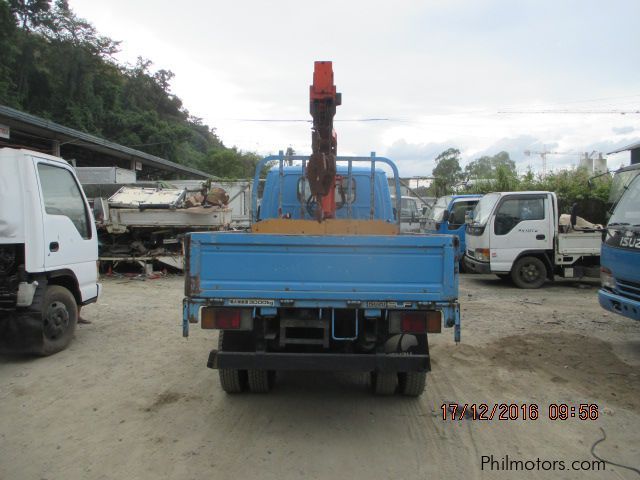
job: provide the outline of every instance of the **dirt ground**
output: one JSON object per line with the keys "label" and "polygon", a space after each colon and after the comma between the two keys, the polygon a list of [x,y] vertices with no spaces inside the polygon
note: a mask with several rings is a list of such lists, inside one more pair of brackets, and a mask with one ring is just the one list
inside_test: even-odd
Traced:
{"label": "dirt ground", "polygon": [[[193,328],[188,340],[181,337],[182,277],[172,277],[153,280],[103,279],[105,293],[98,304],[83,309],[83,316],[93,323],[80,325],[70,349],[49,358],[0,357],[0,479],[145,479],[350,478],[354,479],[513,478],[638,478],[637,473],[607,464],[604,472],[578,472],[570,470],[571,461],[593,460],[590,446],[606,432],[607,439],[595,447],[598,456],[640,469],[640,323],[604,312],[597,303],[597,283],[558,282],[536,291],[519,290],[491,276],[461,276],[462,344],[455,345],[450,328],[431,338],[433,365],[426,393],[419,399],[371,396],[364,374],[287,373],[279,376],[275,390],[269,395],[228,396],[220,390],[216,372],[205,367],[209,350],[216,345],[216,333]],[[441,404],[506,403],[539,405],[538,420],[482,421],[469,419],[443,421]],[[565,471],[492,471],[481,465],[483,455],[496,460],[565,461]],[[548,405],[553,403],[597,404],[599,416],[596,420],[549,420]]]}

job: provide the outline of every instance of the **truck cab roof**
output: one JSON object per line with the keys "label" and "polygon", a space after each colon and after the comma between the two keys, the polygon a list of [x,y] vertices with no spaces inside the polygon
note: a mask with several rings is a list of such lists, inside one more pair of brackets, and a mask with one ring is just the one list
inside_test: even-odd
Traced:
{"label": "truck cab roof", "polygon": [[546,194],[551,194],[556,195],[552,192],[548,191],[511,191],[507,192],[489,192],[492,193],[496,193],[502,196],[511,195],[524,195],[539,194],[548,195]]}
{"label": "truck cab roof", "polygon": [[484,195],[480,194],[454,194],[449,196],[453,199],[466,198],[480,198]]}

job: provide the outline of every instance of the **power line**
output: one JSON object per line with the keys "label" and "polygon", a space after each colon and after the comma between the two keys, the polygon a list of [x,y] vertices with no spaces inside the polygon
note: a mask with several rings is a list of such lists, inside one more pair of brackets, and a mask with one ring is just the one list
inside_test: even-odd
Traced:
{"label": "power line", "polygon": [[[310,119],[245,119],[239,118],[241,119],[227,119],[231,121],[246,122],[253,122],[276,123],[296,123],[300,122],[305,123],[310,123],[313,121]],[[365,122],[400,121],[402,120],[398,120],[389,118],[362,118],[358,119],[335,119],[334,122]]]}
{"label": "power line", "polygon": [[611,114],[624,115],[631,114],[640,114],[640,110],[527,110],[522,110],[520,111],[498,111],[497,114]]}

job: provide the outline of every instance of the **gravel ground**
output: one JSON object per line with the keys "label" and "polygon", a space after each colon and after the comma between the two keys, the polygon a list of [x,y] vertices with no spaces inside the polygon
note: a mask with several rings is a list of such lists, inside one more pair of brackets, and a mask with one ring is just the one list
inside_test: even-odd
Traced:
{"label": "gravel ground", "polygon": [[[429,375],[427,391],[419,400],[401,397],[379,398],[369,394],[365,375],[290,373],[280,375],[275,390],[269,395],[226,396],[219,387],[216,373],[205,366],[209,350],[216,345],[216,333],[193,328],[188,340],[181,337],[182,277],[172,277],[153,280],[104,279],[104,294],[99,303],[83,309],[83,316],[92,323],[79,325],[71,348],[49,358],[0,357],[0,479],[41,479],[206,478],[318,478],[390,479],[475,478],[574,478],[615,479],[638,478],[637,473],[607,464],[605,472],[572,472],[571,461],[594,460],[589,451],[605,430],[608,439],[595,447],[598,456],[640,469],[640,323],[604,312],[597,303],[597,283],[560,281],[535,291],[519,290],[491,276],[461,276],[462,343],[455,346],[451,329],[431,337],[433,370]],[[538,404],[538,420],[442,420],[441,404]],[[565,461],[565,471],[545,471],[546,463],[531,471],[492,471],[481,463],[484,455],[495,460]],[[549,420],[548,407],[551,403],[598,404],[598,420]]]}

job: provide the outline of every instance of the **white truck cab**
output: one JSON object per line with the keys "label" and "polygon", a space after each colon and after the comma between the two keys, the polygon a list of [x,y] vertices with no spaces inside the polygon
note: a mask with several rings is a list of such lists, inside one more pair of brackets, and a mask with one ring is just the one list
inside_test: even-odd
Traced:
{"label": "white truck cab", "polygon": [[0,351],[48,355],[64,349],[72,339],[80,307],[96,301],[101,290],[97,278],[98,241],[92,212],[72,167],[63,159],[38,152],[8,148],[0,148]]}
{"label": "white truck cab", "polygon": [[504,279],[511,278],[519,288],[538,288],[555,275],[571,278],[587,276],[598,276],[599,261],[602,238],[601,229],[576,226],[575,211],[571,216],[571,221],[561,225],[556,194],[552,192],[541,191],[489,193],[481,198],[466,228],[466,248],[464,262],[469,271],[477,273],[493,273]]}

